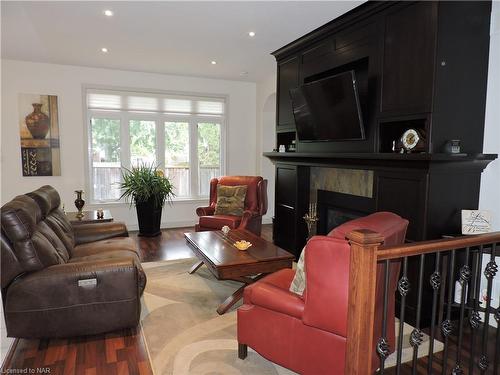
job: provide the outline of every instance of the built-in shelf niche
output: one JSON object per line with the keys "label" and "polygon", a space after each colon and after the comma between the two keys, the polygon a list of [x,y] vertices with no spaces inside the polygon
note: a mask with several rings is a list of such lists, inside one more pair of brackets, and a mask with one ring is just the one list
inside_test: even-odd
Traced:
{"label": "built-in shelf niche", "polygon": [[278,132],[277,135],[277,142],[276,149],[279,149],[280,145],[284,145],[287,152],[293,152],[290,148],[291,144],[292,146],[293,141],[296,141],[296,132],[294,131],[285,131],[283,132]]}
{"label": "built-in shelf niche", "polygon": [[420,149],[416,152],[429,152],[428,135],[429,132],[428,117],[418,117],[416,118],[388,119],[379,121],[379,140],[378,151],[384,153],[396,153],[400,152],[402,146],[401,143],[401,138],[404,132],[409,129],[416,129],[421,136],[423,143],[423,149]]}

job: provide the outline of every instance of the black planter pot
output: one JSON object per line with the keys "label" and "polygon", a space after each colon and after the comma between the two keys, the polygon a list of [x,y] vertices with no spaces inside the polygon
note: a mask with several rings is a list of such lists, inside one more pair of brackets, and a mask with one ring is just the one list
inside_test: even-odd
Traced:
{"label": "black planter pot", "polygon": [[143,202],[136,202],[136,208],[138,220],[139,228],[139,236],[150,237],[157,236],[161,234],[160,225],[161,221],[162,207],[156,208],[154,204],[154,200],[150,199],[149,201]]}

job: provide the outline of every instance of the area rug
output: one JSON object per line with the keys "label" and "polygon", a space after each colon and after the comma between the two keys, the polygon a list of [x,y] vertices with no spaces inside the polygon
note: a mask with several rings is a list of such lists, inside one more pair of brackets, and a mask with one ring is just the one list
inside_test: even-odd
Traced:
{"label": "area rug", "polygon": [[[290,375],[294,373],[265,359],[249,348],[248,357],[244,360],[238,359],[236,333],[236,309],[241,303],[237,304],[232,310],[221,316],[217,314],[216,309],[223,300],[241,286],[240,282],[218,281],[205,267],[201,267],[193,276],[187,273],[197,259],[186,259],[173,261],[142,263],[148,278],[147,286],[144,294],[141,320],[142,330],[155,375],[219,374],[238,375]],[[403,351],[403,362],[412,361],[412,349],[408,344]],[[426,355],[429,341],[427,336],[419,352],[419,357]],[[395,358],[388,357],[386,368],[395,364]],[[405,336],[411,332],[412,327],[405,324]],[[443,350],[437,341],[435,351]]]}

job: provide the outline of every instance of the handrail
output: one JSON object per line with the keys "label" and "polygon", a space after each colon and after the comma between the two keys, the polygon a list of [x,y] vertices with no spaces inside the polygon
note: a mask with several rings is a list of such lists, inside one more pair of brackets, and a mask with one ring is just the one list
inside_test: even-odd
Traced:
{"label": "handrail", "polygon": [[500,232],[493,232],[493,233],[465,236],[435,240],[417,242],[394,246],[380,246],[377,251],[377,261],[387,260],[430,253],[434,253],[456,249],[477,246],[488,243],[500,242]]}
{"label": "handrail", "polygon": [[[372,361],[374,354],[374,350],[377,339],[373,337],[377,266],[381,261],[408,257],[430,253],[439,253],[450,250],[454,259],[454,250],[465,249],[469,255],[469,249],[480,245],[500,243],[500,232],[445,239],[418,242],[395,246],[381,246],[383,239],[378,233],[368,230],[351,231],[347,236],[351,247],[350,255],[349,278],[348,313],[347,328],[347,343],[344,375],[368,375],[372,373]],[[466,271],[461,277],[469,277]],[[491,294],[491,279],[488,289]],[[448,303],[448,316],[451,305]],[[447,292],[450,300],[451,292]],[[478,250],[482,253],[482,247]],[[454,275],[450,273],[449,278]]]}

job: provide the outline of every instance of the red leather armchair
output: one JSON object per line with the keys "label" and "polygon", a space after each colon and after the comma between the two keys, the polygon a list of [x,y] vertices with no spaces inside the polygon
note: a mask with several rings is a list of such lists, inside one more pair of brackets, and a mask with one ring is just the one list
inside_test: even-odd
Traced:
{"label": "red leather armchair", "polygon": [[[195,231],[206,231],[219,230],[226,225],[233,229],[246,229],[260,236],[262,223],[262,217],[267,211],[268,206],[267,199],[267,181],[259,176],[224,176],[226,177],[214,178],[210,181],[210,192],[209,205],[206,207],[201,207],[197,208],[196,212],[199,217],[199,222],[195,227]],[[229,186],[247,185],[247,191],[245,201],[244,212],[242,216],[226,215],[214,215],[217,198],[217,184]]]}
{"label": "red leather armchair", "polygon": [[[290,292],[289,287],[295,274],[294,270],[286,269],[276,272],[245,288],[244,295],[244,303],[237,311],[239,357],[244,359],[249,346],[266,358],[280,365],[302,374],[332,374],[339,375],[344,373],[347,330],[347,308],[349,285],[350,244],[345,239],[346,234],[356,229],[369,229],[380,233],[388,246],[402,243],[405,237],[408,221],[394,214],[387,212],[379,212],[344,224],[336,228],[327,236],[315,236],[308,242],[305,255],[306,287],[303,296]],[[393,262],[390,267],[390,280],[388,320],[388,342],[393,351],[395,347],[394,296],[400,266],[399,262]],[[383,289],[383,273],[381,265],[377,270],[377,276],[376,307],[374,336],[380,337],[382,317]],[[378,366],[376,355],[372,367],[374,371]]]}

